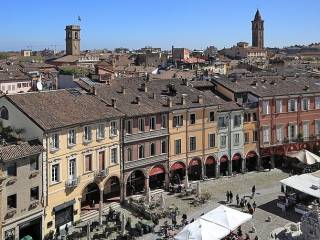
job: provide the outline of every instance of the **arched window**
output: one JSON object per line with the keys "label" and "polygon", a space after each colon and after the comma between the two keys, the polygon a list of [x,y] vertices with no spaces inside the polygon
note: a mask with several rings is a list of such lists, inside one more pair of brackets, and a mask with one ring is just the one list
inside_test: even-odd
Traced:
{"label": "arched window", "polygon": [[150,156],[154,156],[156,154],[156,150],[155,143],[151,143],[150,146]]}
{"label": "arched window", "polygon": [[1,106],[0,113],[0,118],[3,119],[8,120],[9,118],[9,116],[7,108],[4,106],[2,108]]}
{"label": "arched window", "polygon": [[144,146],[143,145],[139,145],[138,150],[138,158],[140,159],[145,157]]}

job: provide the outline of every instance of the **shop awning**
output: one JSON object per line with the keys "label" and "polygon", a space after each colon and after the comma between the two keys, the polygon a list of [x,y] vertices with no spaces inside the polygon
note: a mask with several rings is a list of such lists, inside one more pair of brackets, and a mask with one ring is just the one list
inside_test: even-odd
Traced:
{"label": "shop awning", "polygon": [[235,155],[234,155],[232,159],[234,161],[242,159],[241,158],[241,156],[237,154]]}
{"label": "shop awning", "polygon": [[163,168],[159,166],[155,166],[157,167],[153,167],[149,173],[149,176],[153,176],[159,174],[163,174],[165,172]]}
{"label": "shop awning", "polygon": [[200,160],[198,159],[192,159],[189,164],[191,166],[195,166],[200,165]]}
{"label": "shop awning", "polygon": [[56,212],[66,208],[73,205],[73,203],[74,205],[76,201],[75,200],[71,200],[71,201],[66,202],[53,208],[53,211]]}
{"label": "shop awning", "polygon": [[247,154],[247,158],[252,158],[257,156],[258,155],[254,152],[250,152]]}
{"label": "shop awning", "polygon": [[223,156],[220,158],[220,162],[227,162],[228,160],[227,156]]}
{"label": "shop awning", "polygon": [[205,164],[208,165],[214,164],[215,163],[215,159],[210,157],[210,158],[207,159]]}
{"label": "shop awning", "polygon": [[185,165],[184,164],[180,162],[178,162],[174,163],[171,167],[172,172],[173,171],[181,169],[185,169]]}

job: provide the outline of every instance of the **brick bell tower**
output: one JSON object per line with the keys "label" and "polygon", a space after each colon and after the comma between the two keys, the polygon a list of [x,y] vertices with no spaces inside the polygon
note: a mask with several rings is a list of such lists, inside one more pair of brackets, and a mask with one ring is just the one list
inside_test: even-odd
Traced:
{"label": "brick bell tower", "polygon": [[257,10],[255,16],[254,20],[252,22],[252,47],[256,47],[262,49],[264,48],[264,20],[262,20],[259,10]]}
{"label": "brick bell tower", "polygon": [[69,25],[65,27],[66,35],[66,54],[69,55],[80,55],[80,26],[76,25]]}

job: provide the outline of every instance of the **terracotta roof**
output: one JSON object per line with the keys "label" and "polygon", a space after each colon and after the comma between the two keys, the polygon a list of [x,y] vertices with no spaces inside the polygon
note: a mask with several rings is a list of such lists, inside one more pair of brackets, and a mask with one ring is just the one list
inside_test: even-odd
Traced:
{"label": "terracotta roof", "polygon": [[123,116],[123,114],[111,107],[94,95],[92,95],[78,89],[70,89],[66,90],[62,90],[38,92],[26,93],[4,96],[15,105],[31,119],[41,128],[46,131],[62,128],[63,127],[75,125],[83,123],[90,123]]}
{"label": "terracotta roof", "polygon": [[14,144],[0,147],[0,160],[4,162],[7,162],[13,160],[24,158],[29,156],[33,156],[39,154],[44,151],[44,149],[42,145],[41,145],[39,141],[28,141],[30,142],[25,142],[18,144]]}

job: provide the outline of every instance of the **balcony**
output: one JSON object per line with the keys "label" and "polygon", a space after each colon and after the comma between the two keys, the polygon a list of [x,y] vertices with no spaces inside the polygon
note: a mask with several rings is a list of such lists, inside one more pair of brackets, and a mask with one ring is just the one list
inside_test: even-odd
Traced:
{"label": "balcony", "polygon": [[109,172],[108,169],[103,169],[105,170],[99,170],[95,172],[95,179],[99,180],[108,176]]}
{"label": "balcony", "polygon": [[167,128],[165,129],[155,130],[144,132],[133,134],[126,134],[124,137],[124,143],[129,143],[131,142],[143,140],[151,138],[166,136],[168,135],[168,130]]}
{"label": "balcony", "polygon": [[168,159],[168,154],[163,154],[155,156],[154,156],[137,160],[133,161],[127,162],[124,163],[124,170],[128,170],[131,169],[148,165],[157,163],[162,162]]}
{"label": "balcony", "polygon": [[16,183],[17,179],[17,177],[15,176],[10,176],[9,175],[8,180],[6,184],[7,186],[12,185],[15,183]]}
{"label": "balcony", "polygon": [[78,185],[80,181],[79,176],[78,178],[70,179],[65,182],[65,187],[68,188],[75,188],[77,185],[78,187]]}

